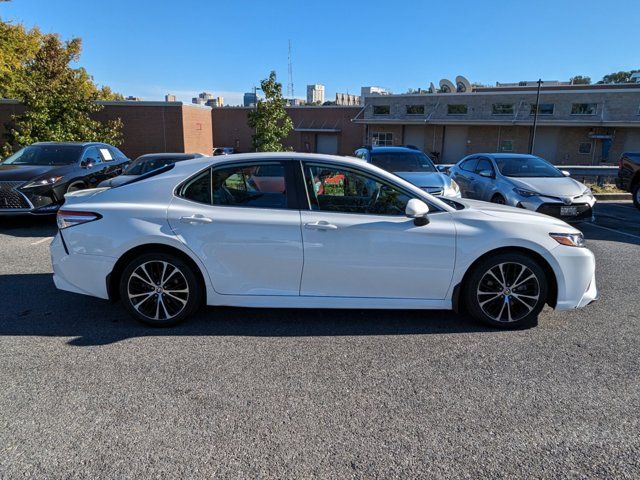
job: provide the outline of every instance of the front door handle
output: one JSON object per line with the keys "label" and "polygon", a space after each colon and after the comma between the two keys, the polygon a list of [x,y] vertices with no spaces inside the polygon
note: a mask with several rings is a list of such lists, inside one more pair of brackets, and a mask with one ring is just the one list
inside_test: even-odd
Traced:
{"label": "front door handle", "polygon": [[319,222],[315,222],[307,223],[305,224],[305,228],[315,230],[336,230],[339,228],[335,225],[329,223],[325,221],[317,221]]}
{"label": "front door handle", "polygon": [[212,219],[199,214],[195,214],[191,216],[183,216],[179,219],[182,223],[195,224],[195,223],[208,224],[212,223]]}

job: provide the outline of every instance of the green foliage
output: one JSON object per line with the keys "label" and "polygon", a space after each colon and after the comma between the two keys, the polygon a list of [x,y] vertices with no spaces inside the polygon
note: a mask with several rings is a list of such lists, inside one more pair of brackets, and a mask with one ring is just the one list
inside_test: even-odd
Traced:
{"label": "green foliage", "polygon": [[256,108],[248,113],[248,125],[257,132],[253,136],[253,147],[256,151],[265,152],[286,151],[282,144],[282,140],[287,137],[293,128],[293,123],[285,109],[285,102],[282,95],[282,84],[276,81],[276,74],[273,70],[267,79],[261,80],[261,88],[266,99],[257,101]]}
{"label": "green foliage", "polygon": [[[38,31],[26,32],[23,27],[0,22],[3,29],[15,33],[16,39],[31,34],[37,37],[38,46],[31,58],[27,58],[15,74],[14,81],[10,86],[12,97],[20,101],[25,107],[24,113],[12,117],[12,123],[6,125],[7,131],[4,153],[8,154],[23,146],[39,141],[100,141],[118,145],[121,141],[121,131],[122,123],[120,119],[103,123],[94,120],[90,117],[103,108],[95,102],[102,98],[116,98],[117,94],[104,87],[100,90],[96,87],[91,78],[83,68],[72,68],[70,64],[78,60],[81,52],[81,40],[76,38],[63,43],[58,36],[53,34],[42,35]],[[11,42],[7,50],[12,51],[16,50]]]}
{"label": "green foliage", "polygon": [[631,70],[629,71],[621,71],[612,73],[605,75],[601,81],[597,82],[599,84],[624,83],[630,83],[630,78],[632,74],[640,71],[640,70]]}
{"label": "green foliage", "polygon": [[110,87],[106,86],[102,86],[98,91],[98,99],[102,101],[124,101],[125,97],[122,94],[112,91]]}
{"label": "green foliage", "polygon": [[0,21],[0,98],[15,98],[17,87],[22,81],[24,72],[24,66],[26,62],[32,61],[40,46],[43,36],[40,31],[36,28],[27,31],[23,26]]}
{"label": "green foliage", "polygon": [[573,77],[570,80],[571,84],[578,85],[590,85],[591,83],[591,78],[587,76],[578,75]]}

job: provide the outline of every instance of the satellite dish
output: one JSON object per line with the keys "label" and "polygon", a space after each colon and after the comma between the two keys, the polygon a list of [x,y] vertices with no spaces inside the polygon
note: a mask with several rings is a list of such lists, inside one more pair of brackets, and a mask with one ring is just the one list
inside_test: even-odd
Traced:
{"label": "satellite dish", "polygon": [[442,93],[452,93],[456,91],[456,88],[452,82],[446,79],[442,79],[439,83],[440,89]]}
{"label": "satellite dish", "polygon": [[430,94],[434,94],[437,93],[437,90],[433,82],[431,82],[429,87],[428,91]]}
{"label": "satellite dish", "polygon": [[461,76],[457,76],[456,79],[456,91],[460,93],[468,92],[472,92],[472,88],[470,83],[465,77]]}

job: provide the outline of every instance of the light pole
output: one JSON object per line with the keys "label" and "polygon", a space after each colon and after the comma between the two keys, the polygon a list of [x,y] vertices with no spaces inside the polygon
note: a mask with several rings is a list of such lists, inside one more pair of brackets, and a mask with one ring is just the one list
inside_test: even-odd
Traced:
{"label": "light pole", "polygon": [[529,149],[529,154],[533,154],[536,133],[538,112],[539,112],[539,104],[541,85],[543,83],[540,78],[537,83],[538,84],[537,89],[535,109],[533,122],[532,129],[530,136]]}
{"label": "light pole", "polygon": [[[258,104],[257,90],[262,90],[261,88],[254,85],[253,89],[254,97],[254,112],[255,110],[257,113]],[[256,121],[255,134],[256,138],[258,134],[258,125]],[[257,152],[258,151],[257,146],[256,145],[255,151]]]}

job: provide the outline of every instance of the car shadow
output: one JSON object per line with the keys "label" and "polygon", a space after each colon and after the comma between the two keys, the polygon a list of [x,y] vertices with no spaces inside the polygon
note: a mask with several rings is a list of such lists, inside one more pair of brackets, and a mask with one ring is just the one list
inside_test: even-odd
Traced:
{"label": "car shadow", "polygon": [[41,336],[72,337],[67,343],[76,346],[88,346],[105,345],[136,337],[151,336],[249,336],[272,337],[324,336],[397,335],[416,335],[494,332],[498,330],[483,326],[466,315],[459,315],[448,311],[393,310],[277,309],[263,309],[220,307],[206,307],[185,323],[169,329],[150,328],[134,321],[120,304],[109,304],[107,301],[57,290],[53,284],[52,274],[18,274],[14,275],[0,275],[0,290],[4,299],[0,316],[0,336]]}
{"label": "car shadow", "polygon": [[0,216],[0,234],[18,237],[27,237],[31,238],[38,237],[50,237],[55,235],[57,231],[56,219],[56,215],[23,215],[19,216]]}

